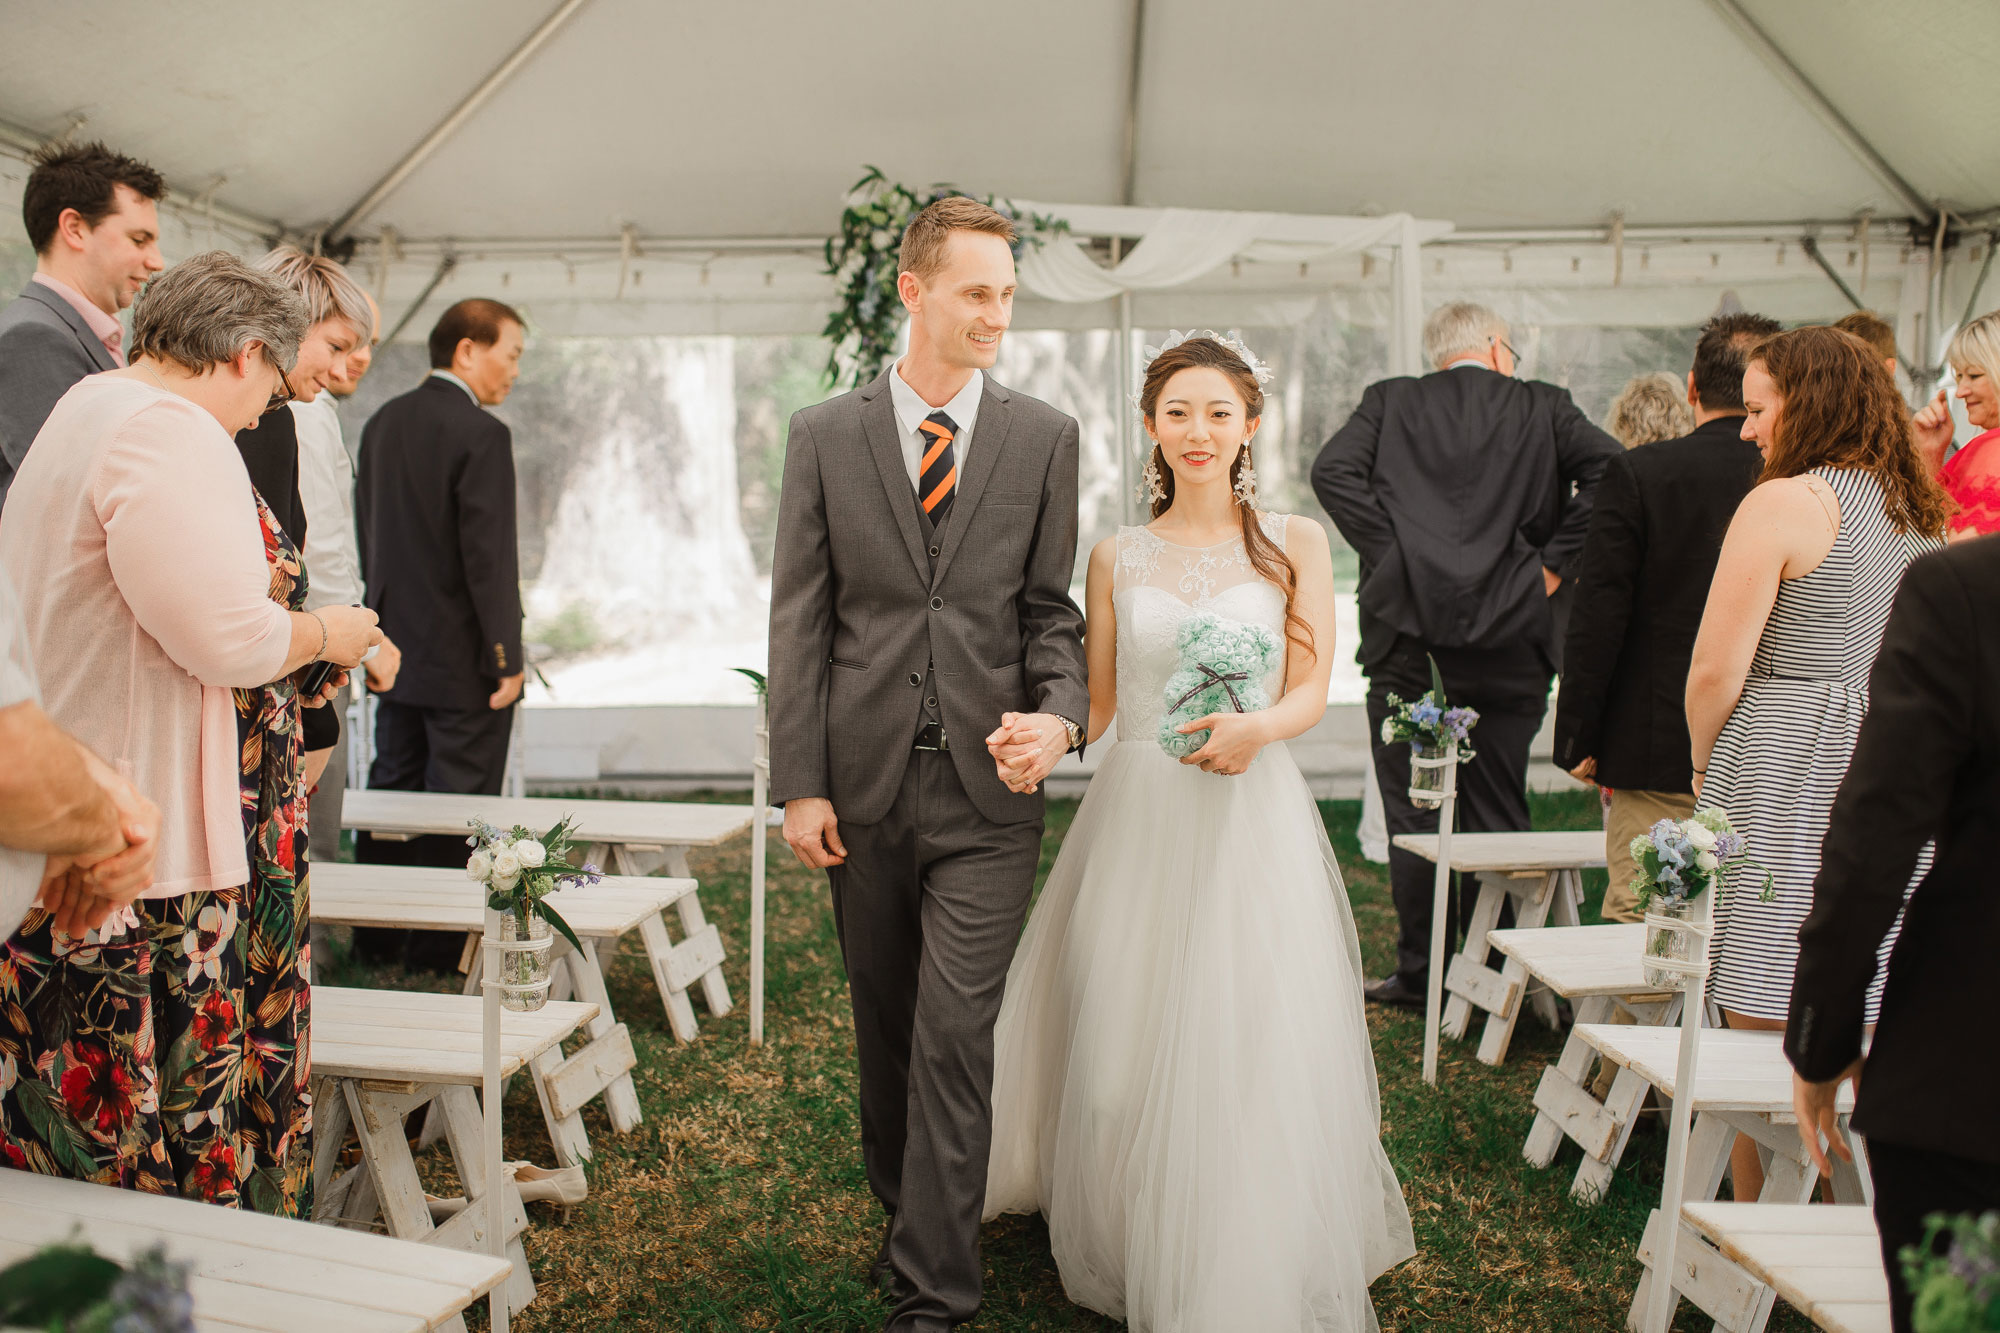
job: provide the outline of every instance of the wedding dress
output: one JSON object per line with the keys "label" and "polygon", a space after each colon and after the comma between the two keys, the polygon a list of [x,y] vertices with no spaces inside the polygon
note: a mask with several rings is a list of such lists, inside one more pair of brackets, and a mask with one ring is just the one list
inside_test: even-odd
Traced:
{"label": "wedding dress", "polygon": [[[1251,567],[1241,540],[1204,550],[1173,546],[1141,527],[1120,530],[1114,587],[1119,740],[1103,758],[1029,921],[1010,971],[997,1027],[992,1143],[985,1214],[1042,1211],[1067,1294],[1077,1303],[1127,1320],[1135,1333],[1364,1333],[1377,1327],[1367,1288],[1373,1278],[1415,1253],[1409,1213],[1379,1139],[1379,1106],[1356,937],[1339,870],[1307,786],[1283,743],[1267,746],[1242,776],[1215,776],[1175,761],[1156,742],[1181,621],[1198,610],[1284,632],[1284,595]],[[1285,518],[1265,514],[1264,530],[1283,546]],[[1283,668],[1267,689],[1281,698]]]}

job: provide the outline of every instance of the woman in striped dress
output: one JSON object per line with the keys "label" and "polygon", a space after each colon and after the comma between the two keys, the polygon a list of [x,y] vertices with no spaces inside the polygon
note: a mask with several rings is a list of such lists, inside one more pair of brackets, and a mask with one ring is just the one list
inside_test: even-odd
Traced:
{"label": "woman in striped dress", "polygon": [[[1744,376],[1745,438],[1756,443],[1767,460],[1761,483],[1741,504],[1725,540],[1694,651],[1686,696],[1699,803],[1724,809],[1775,881],[1776,900],[1764,902],[1747,882],[1719,891],[1714,908],[1713,993],[1729,1027],[1782,1031],[1788,1010],[1801,923],[1809,912],[1830,810],[1867,709],[1869,675],[1903,571],[1915,557],[1940,547],[1950,503],[1916,453],[1908,412],[1877,355],[1857,338],[1830,328],[1813,326],[1772,336],[1751,353]],[[1735,1198],[1756,1199],[1763,1181],[1754,1143],[1739,1137],[1733,1157]],[[1868,1000],[1872,1024],[1882,988],[1879,972]]]}

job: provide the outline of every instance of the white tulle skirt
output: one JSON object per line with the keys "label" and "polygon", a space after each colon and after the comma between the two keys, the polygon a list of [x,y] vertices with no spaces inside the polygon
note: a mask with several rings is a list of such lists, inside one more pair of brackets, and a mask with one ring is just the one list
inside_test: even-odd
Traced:
{"label": "white tulle skirt", "polygon": [[1362,1333],[1377,1327],[1368,1289],[1371,1280],[1415,1252],[1402,1190],[1379,1143],[1379,1105],[1354,928],[1333,853],[1302,776],[1282,743],[1266,748],[1245,775],[1221,778],[1178,763],[1147,741],[1117,743],[1102,762],[1031,917],[1011,969],[996,1033],[994,1132],[985,1214],[1042,1211],[1069,1298],[1129,1322],[1135,1333]]}

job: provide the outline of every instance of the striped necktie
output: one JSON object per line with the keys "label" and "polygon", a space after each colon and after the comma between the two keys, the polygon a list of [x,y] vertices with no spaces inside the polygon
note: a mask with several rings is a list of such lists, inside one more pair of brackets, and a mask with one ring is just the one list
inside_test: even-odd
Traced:
{"label": "striped necktie", "polygon": [[922,508],[935,524],[941,525],[949,514],[955,495],[957,477],[954,440],[959,428],[943,410],[931,413],[917,428],[925,440],[925,449],[920,465],[917,492]]}

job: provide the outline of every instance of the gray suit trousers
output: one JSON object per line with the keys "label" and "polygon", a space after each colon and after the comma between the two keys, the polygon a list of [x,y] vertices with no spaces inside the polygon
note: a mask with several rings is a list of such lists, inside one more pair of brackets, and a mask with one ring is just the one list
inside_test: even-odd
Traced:
{"label": "gray suit trousers", "polygon": [[833,908],[850,987],[860,1074],[864,1165],[871,1187],[892,1217],[887,1256],[908,1295],[895,1309],[886,1327],[896,1333],[940,1333],[976,1314],[982,1289],[978,1241],[990,1149],[993,1034],[1007,971],[1020,937],[1039,863],[1042,819],[1000,825],[983,818],[967,796],[950,754],[920,750],[912,758],[890,811],[875,824],[839,826],[847,862],[829,870]]}

